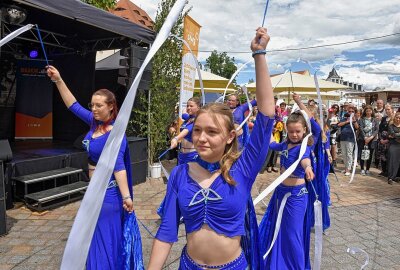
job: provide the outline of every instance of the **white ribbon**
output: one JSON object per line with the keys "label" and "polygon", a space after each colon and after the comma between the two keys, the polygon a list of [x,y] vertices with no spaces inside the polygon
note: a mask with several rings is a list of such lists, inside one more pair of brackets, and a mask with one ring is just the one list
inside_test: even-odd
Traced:
{"label": "white ribbon", "polygon": [[249,98],[247,88],[246,86],[242,86],[242,89],[245,94],[249,108],[249,114],[247,116],[242,122],[236,129],[236,131],[240,131],[245,123],[248,121],[252,114],[252,110],[253,108]]}
{"label": "white ribbon", "polygon": [[0,47],[1,47],[8,42],[16,37],[29,30],[35,25],[31,24],[28,24],[12,32],[6,36],[2,39],[0,41]]}
{"label": "white ribbon", "polygon": [[276,179],[262,192],[256,198],[253,202],[254,206],[255,206],[262,200],[280,184],[293,173],[300,162],[305,152],[307,147],[308,139],[312,134],[310,126],[309,119],[307,115],[304,111],[301,110],[301,111],[307,122],[307,124],[309,128],[309,133],[303,140],[301,144],[299,155],[298,159],[288,168]]}
{"label": "white ribbon", "polygon": [[354,114],[353,112],[350,116],[350,126],[353,132],[355,144],[354,154],[354,158],[352,172],[350,179],[349,184],[353,181],[355,173],[357,162],[358,153],[358,149],[356,133],[353,126],[352,122],[353,116],[354,118]]}
{"label": "white ribbon", "polygon": [[[318,105],[319,111],[319,123],[321,130],[321,132],[324,132],[324,123],[323,118],[322,101],[321,94],[319,85],[317,76],[317,72],[315,72],[314,75],[314,80],[317,92],[318,97],[318,101],[319,107]],[[325,151],[322,152],[325,154]]]}
{"label": "white ribbon", "polygon": [[227,90],[229,86],[235,78],[239,73],[245,66],[253,61],[253,59],[250,60],[245,63],[238,69],[236,71],[231,77],[225,89],[223,94],[222,99],[220,98],[217,99],[216,102],[219,102],[219,100],[222,100],[222,104],[224,102]]}
{"label": "white ribbon", "polygon": [[315,231],[314,246],[314,259],[313,270],[319,270],[321,267],[322,250],[323,242],[323,237],[322,216],[322,205],[317,196],[317,198],[314,203],[314,222],[315,220],[314,227]]}
{"label": "white ribbon", "polygon": [[63,270],[79,270],[84,269],[89,248],[97,222],[108,183],[108,181],[112,175],[117,157],[116,153],[120,147],[130,115],[138,86],[145,68],[156,53],[168,37],[173,26],[176,22],[186,3],[186,0],[177,0],[165,21],[147,55],[127,95],[104,147],[99,160],[89,185],[77,214],[68,239],[64,253],[60,269]]}
{"label": "white ribbon", "polygon": [[204,107],[205,103],[205,93],[203,85],[203,81],[202,78],[199,64],[197,59],[190,47],[190,45],[183,39],[175,35],[170,35],[173,37],[181,41],[186,45],[194,60],[196,64],[196,69],[198,74],[201,91],[202,99],[202,104]]}
{"label": "white ribbon", "polygon": [[357,247],[349,247],[347,250],[347,252],[353,255],[357,253],[363,253],[365,257],[365,261],[363,265],[360,268],[360,270],[363,270],[369,263],[369,257],[368,253],[364,251],[364,250]]}
{"label": "white ribbon", "polygon": [[272,249],[275,242],[277,238],[280,228],[283,212],[285,206],[288,198],[291,194],[290,192],[289,192],[285,194],[283,198],[279,209],[276,223],[272,242],[271,243],[270,247],[266,253],[264,254],[263,259],[265,260],[268,255]]}

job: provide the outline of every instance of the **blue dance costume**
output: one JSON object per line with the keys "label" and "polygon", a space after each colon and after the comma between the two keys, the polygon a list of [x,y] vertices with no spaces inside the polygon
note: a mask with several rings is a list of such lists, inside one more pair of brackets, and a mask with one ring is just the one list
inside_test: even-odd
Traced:
{"label": "blue dance costume", "polygon": [[[308,248],[306,248],[307,242],[305,230],[306,214],[308,202],[308,191],[305,184],[294,186],[286,186],[282,183],[275,189],[265,214],[259,226],[262,255],[265,254],[270,247],[272,242],[279,208],[286,193],[290,193],[283,211],[281,227],[278,234],[276,241],[271,251],[265,259],[265,269],[279,270],[284,269],[306,269]],[[298,159],[301,146],[300,144],[288,149],[288,141],[280,143],[272,142],[270,148],[276,151],[281,151],[281,167],[286,169]],[[304,178],[305,172],[300,163],[290,177],[297,178]],[[311,158],[311,147],[307,146],[306,151],[301,159]]]}
{"label": "blue dance costume", "polygon": [[[238,125],[239,125],[243,122],[246,117],[245,116],[245,112],[249,110],[249,105],[247,102],[244,104],[239,106],[234,109],[233,114],[234,123]],[[239,150],[243,149],[244,147],[247,143],[250,135],[249,130],[247,123],[245,123],[242,127],[243,132],[239,137],[238,135]],[[256,100],[253,100],[250,102],[252,106],[256,106],[257,104]]]}
{"label": "blue dance costume", "polygon": [[[330,204],[330,187],[328,179],[329,172],[330,168],[330,164],[325,150],[327,146],[329,150],[329,136],[326,142],[323,142],[322,137],[322,131],[320,125],[315,121],[312,117],[310,120],[314,140],[313,149],[313,155],[312,164],[315,175],[314,186],[316,191],[318,195],[318,199],[321,201],[322,209],[323,231],[330,227],[330,218],[328,208]],[[310,210],[310,214],[311,226],[315,225],[314,224],[314,211],[312,207],[308,210]],[[310,202],[314,203],[315,199],[315,194],[311,192],[310,197]]]}
{"label": "blue dance costume", "polygon": [[[122,199],[114,174],[113,174],[109,180],[108,186],[93,236],[86,264],[86,269],[90,270],[109,269],[115,270],[126,269],[144,270],[140,233],[134,212],[130,214],[125,211],[122,206],[123,204]],[[93,165],[97,164],[104,146],[110,133],[110,131],[96,138],[92,137],[96,129],[97,125],[92,112],[85,109],[76,101],[69,108],[72,112],[91,127],[89,131],[82,142],[88,153],[89,159],[89,163]],[[114,169],[115,172],[123,170],[126,170],[129,190],[132,197],[133,195],[132,190],[131,171],[129,151],[126,136],[122,141]]]}
{"label": "blue dance costume", "polygon": [[[156,236],[158,240],[171,243],[178,241],[177,237],[180,217],[183,216],[185,223],[186,233],[190,233],[201,229],[205,223],[213,230],[228,237],[245,236],[245,215],[247,206],[248,198],[251,197],[250,191],[263,162],[263,158],[267,153],[274,119],[259,113],[249,142],[238,159],[231,168],[230,173],[236,182],[235,186],[228,184],[224,179],[222,175],[219,175],[208,188],[203,188],[193,179],[189,175],[189,164],[180,165],[174,168],[170,176],[167,187],[165,210],[165,214]],[[222,269],[245,269],[248,262],[240,257],[235,260],[223,266],[218,266]],[[203,269],[197,266],[199,268],[190,268],[187,264],[187,257],[184,250],[181,258],[180,269]]]}
{"label": "blue dance costume", "polygon": [[[197,151],[195,151],[186,153],[179,152],[178,157],[178,165],[185,164],[192,161],[196,160],[196,159],[198,155]],[[192,115],[188,120],[183,123],[180,129],[181,132],[186,129],[188,130],[188,134],[184,137],[184,139],[190,142],[192,142],[192,132],[194,120],[194,118]]]}

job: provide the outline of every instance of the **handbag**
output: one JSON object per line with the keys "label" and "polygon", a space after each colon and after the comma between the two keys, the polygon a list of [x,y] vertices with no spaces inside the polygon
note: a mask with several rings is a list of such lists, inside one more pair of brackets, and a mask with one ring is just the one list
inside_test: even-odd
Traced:
{"label": "handbag", "polygon": [[361,160],[365,160],[363,161],[369,160],[370,156],[370,150],[369,150],[367,145],[365,145],[363,150],[361,152]]}

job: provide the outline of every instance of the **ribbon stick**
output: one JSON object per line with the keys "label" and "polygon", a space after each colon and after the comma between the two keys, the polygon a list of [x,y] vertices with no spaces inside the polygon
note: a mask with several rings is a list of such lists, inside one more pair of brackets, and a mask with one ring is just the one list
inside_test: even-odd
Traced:
{"label": "ribbon stick", "polygon": [[255,206],[262,200],[280,184],[293,173],[296,168],[300,162],[306,150],[309,136],[312,136],[310,121],[307,115],[308,114],[303,111],[301,111],[306,120],[307,124],[309,127],[309,133],[303,140],[301,144],[299,155],[298,159],[290,166],[262,192],[254,199],[253,203]]}
{"label": "ribbon stick", "polygon": [[60,269],[63,270],[79,270],[84,269],[89,249],[100,211],[109,180],[113,172],[115,163],[117,158],[116,151],[120,148],[125,132],[135,98],[138,86],[145,68],[156,53],[168,37],[173,26],[176,22],[186,3],[186,0],[177,0],[166,19],[147,55],[122,105],[119,113],[105,145],[89,185],[77,214],[66,245]]}
{"label": "ribbon stick", "polygon": [[227,90],[229,86],[235,78],[243,68],[247,66],[247,64],[251,63],[254,60],[252,59],[248,61],[238,68],[235,72],[231,77],[229,81],[228,82],[223,94],[222,99],[221,98],[220,96],[216,101],[217,103],[220,100],[222,100],[221,103],[223,103],[225,99]]}
{"label": "ribbon stick", "polygon": [[365,261],[363,265],[360,268],[360,270],[363,270],[369,263],[369,257],[368,253],[364,251],[364,250],[357,247],[349,247],[347,250],[347,252],[353,255],[355,255],[357,253],[363,253],[365,257]]}
{"label": "ribbon stick", "polygon": [[44,43],[43,43],[39,27],[36,23],[36,27],[38,35],[41,45],[42,49],[46,62],[47,66],[49,65],[48,59],[47,56],[44,45]]}
{"label": "ribbon stick", "polygon": [[267,0],[266,3],[266,4],[263,17],[262,26],[263,28],[264,26],[265,20],[268,8],[269,2],[269,0]]}
{"label": "ribbon stick", "polygon": [[353,112],[350,116],[350,126],[353,132],[354,140],[355,142],[354,157],[352,172],[350,179],[349,184],[353,181],[355,173],[357,162],[358,153],[357,136],[355,131],[353,125],[352,121],[354,116],[354,114]]}
{"label": "ribbon stick", "polygon": [[161,154],[158,158],[159,161],[164,155],[168,153],[169,150],[171,150],[171,148],[169,148]]}
{"label": "ribbon stick", "polygon": [[189,44],[183,39],[175,35],[170,35],[173,37],[181,41],[186,45],[194,60],[196,64],[196,69],[198,74],[200,87],[201,88],[202,102],[202,106],[206,105],[205,104],[205,93],[203,85],[203,82],[200,69],[200,66],[196,57],[191,49]]}
{"label": "ribbon stick", "polygon": [[28,24],[12,32],[0,40],[0,47],[1,47],[8,42],[16,37],[29,30],[35,25],[31,24]]}

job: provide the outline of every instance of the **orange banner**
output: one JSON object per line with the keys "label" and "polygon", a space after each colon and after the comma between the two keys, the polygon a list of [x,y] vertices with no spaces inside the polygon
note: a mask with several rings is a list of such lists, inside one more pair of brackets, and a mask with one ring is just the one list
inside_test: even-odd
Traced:
{"label": "orange banner", "polygon": [[[183,39],[189,43],[190,47],[196,57],[198,56],[199,38],[200,30],[201,26],[194,20],[189,16],[187,14],[184,18],[184,22]],[[182,56],[183,54],[183,56],[188,52],[188,48],[184,44]]]}

